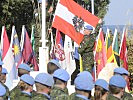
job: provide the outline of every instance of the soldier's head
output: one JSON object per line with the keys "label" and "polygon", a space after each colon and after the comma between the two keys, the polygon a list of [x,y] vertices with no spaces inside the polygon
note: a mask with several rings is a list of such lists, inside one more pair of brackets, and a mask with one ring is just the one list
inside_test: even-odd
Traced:
{"label": "soldier's head", "polygon": [[89,76],[86,74],[81,74],[77,75],[76,79],[74,81],[76,93],[77,93],[86,97],[90,99],[91,95],[91,90],[92,90],[94,85],[93,82],[92,78],[91,78],[89,74]]}
{"label": "soldier's head", "polygon": [[59,70],[56,70],[53,74],[55,85],[60,85],[62,89],[63,87],[63,89],[66,88],[67,84],[67,82],[70,78],[69,74],[66,70],[62,69],[57,69]]}
{"label": "soldier's head", "polygon": [[1,77],[1,82],[4,83],[6,82],[6,76],[8,73],[6,69],[4,68],[2,68]]}
{"label": "soldier's head", "polygon": [[0,100],[4,100],[3,96],[6,94],[6,90],[4,86],[0,83]]}
{"label": "soldier's head", "polygon": [[31,69],[30,68],[27,64],[23,63],[24,64],[20,64],[18,68],[18,76],[20,77],[25,74],[30,74]]}
{"label": "soldier's head", "polygon": [[49,94],[50,94],[51,88],[54,84],[54,82],[53,77],[49,74],[44,73],[40,73],[36,76],[35,81],[35,83],[37,91],[38,92]]}
{"label": "soldier's head", "polygon": [[47,65],[47,71],[49,74],[53,74],[54,72],[55,71],[60,68],[61,68],[61,67],[58,61],[57,61],[53,59],[52,60],[51,59]]}
{"label": "soldier's head", "polygon": [[98,79],[95,83],[95,91],[94,96],[95,100],[105,100],[106,96],[107,97],[109,89],[108,88],[108,84],[105,80],[101,79]]}
{"label": "soldier's head", "polygon": [[111,95],[112,93],[115,97],[116,95],[120,98],[123,96],[126,85],[126,81],[125,80],[122,76],[118,75],[114,75],[114,77],[113,75],[109,81],[109,90],[111,93]]}
{"label": "soldier's head", "polygon": [[20,77],[20,81],[18,85],[20,87],[21,91],[23,91],[32,92],[34,83],[34,78],[28,74],[25,74]]}
{"label": "soldier's head", "polygon": [[120,75],[127,81],[128,81],[128,77],[129,73],[126,69],[122,67],[117,67],[119,68],[115,68],[114,71],[114,75]]}
{"label": "soldier's head", "polygon": [[89,25],[86,25],[84,28],[84,35],[88,35],[92,32],[93,28]]}

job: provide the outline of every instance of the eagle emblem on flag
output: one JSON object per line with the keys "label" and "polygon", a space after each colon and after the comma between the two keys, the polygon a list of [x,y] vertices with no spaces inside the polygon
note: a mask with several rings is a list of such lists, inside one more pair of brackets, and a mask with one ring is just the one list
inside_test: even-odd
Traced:
{"label": "eagle emblem on flag", "polygon": [[76,16],[72,19],[73,21],[74,27],[77,32],[81,32],[79,31],[82,30],[84,26],[84,20],[82,18],[78,18],[78,16]]}

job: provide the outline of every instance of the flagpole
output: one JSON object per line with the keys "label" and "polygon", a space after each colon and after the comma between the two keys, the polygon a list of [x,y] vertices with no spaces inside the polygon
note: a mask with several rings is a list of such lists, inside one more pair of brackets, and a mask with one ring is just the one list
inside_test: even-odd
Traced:
{"label": "flagpole", "polygon": [[92,13],[94,16],[94,0],[91,0],[91,7]]}

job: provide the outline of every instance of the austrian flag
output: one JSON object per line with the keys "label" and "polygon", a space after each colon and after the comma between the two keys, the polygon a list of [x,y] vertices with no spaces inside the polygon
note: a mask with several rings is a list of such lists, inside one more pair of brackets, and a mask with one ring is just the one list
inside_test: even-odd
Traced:
{"label": "austrian flag", "polygon": [[55,16],[53,21],[52,26],[53,27],[59,30],[70,37],[73,40],[77,43],[80,44],[81,40],[82,42],[83,37],[84,33],[83,35],[84,26],[89,25],[94,29],[100,20],[99,18],[89,12],[72,0],[60,0],[60,1],[57,5],[55,13]]}

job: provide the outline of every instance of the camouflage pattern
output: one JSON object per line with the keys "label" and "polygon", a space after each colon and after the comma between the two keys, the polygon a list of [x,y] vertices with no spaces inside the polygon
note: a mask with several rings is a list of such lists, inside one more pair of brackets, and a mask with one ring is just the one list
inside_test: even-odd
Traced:
{"label": "camouflage pattern", "polygon": [[54,86],[51,91],[50,95],[52,99],[53,100],[69,100],[69,96],[70,95],[66,94],[64,90],[58,87]]}
{"label": "camouflage pattern", "polygon": [[124,94],[122,98],[122,100],[133,100],[133,99],[132,95],[126,92],[124,92]]}
{"label": "camouflage pattern", "polygon": [[109,94],[107,98],[107,100],[122,100],[118,98],[113,96],[112,94]]}
{"label": "camouflage pattern", "polygon": [[6,89],[6,93],[3,98],[8,99],[10,95],[9,89],[4,83],[0,82]]}
{"label": "camouflage pattern", "polygon": [[90,35],[84,35],[84,37],[82,41],[78,50],[78,51],[81,55],[83,63],[83,71],[86,71],[84,70],[91,72],[92,70],[92,68],[94,64],[94,58],[93,51],[95,39],[94,37],[96,37],[92,34],[88,34]]}
{"label": "camouflage pattern", "polygon": [[34,94],[34,96],[32,98],[32,100],[49,100],[49,98],[48,98],[43,94],[38,93]]}
{"label": "camouflage pattern", "polygon": [[22,93],[21,91],[20,95],[16,96],[15,99],[18,100],[31,100],[31,96],[25,93]]}
{"label": "camouflage pattern", "polygon": [[10,99],[13,100],[19,100],[15,98],[21,94],[21,88],[20,90],[19,86],[16,86],[12,91],[11,89],[10,95]]}
{"label": "camouflage pattern", "polygon": [[68,96],[69,94],[68,89],[69,88],[65,87],[64,91]]}

